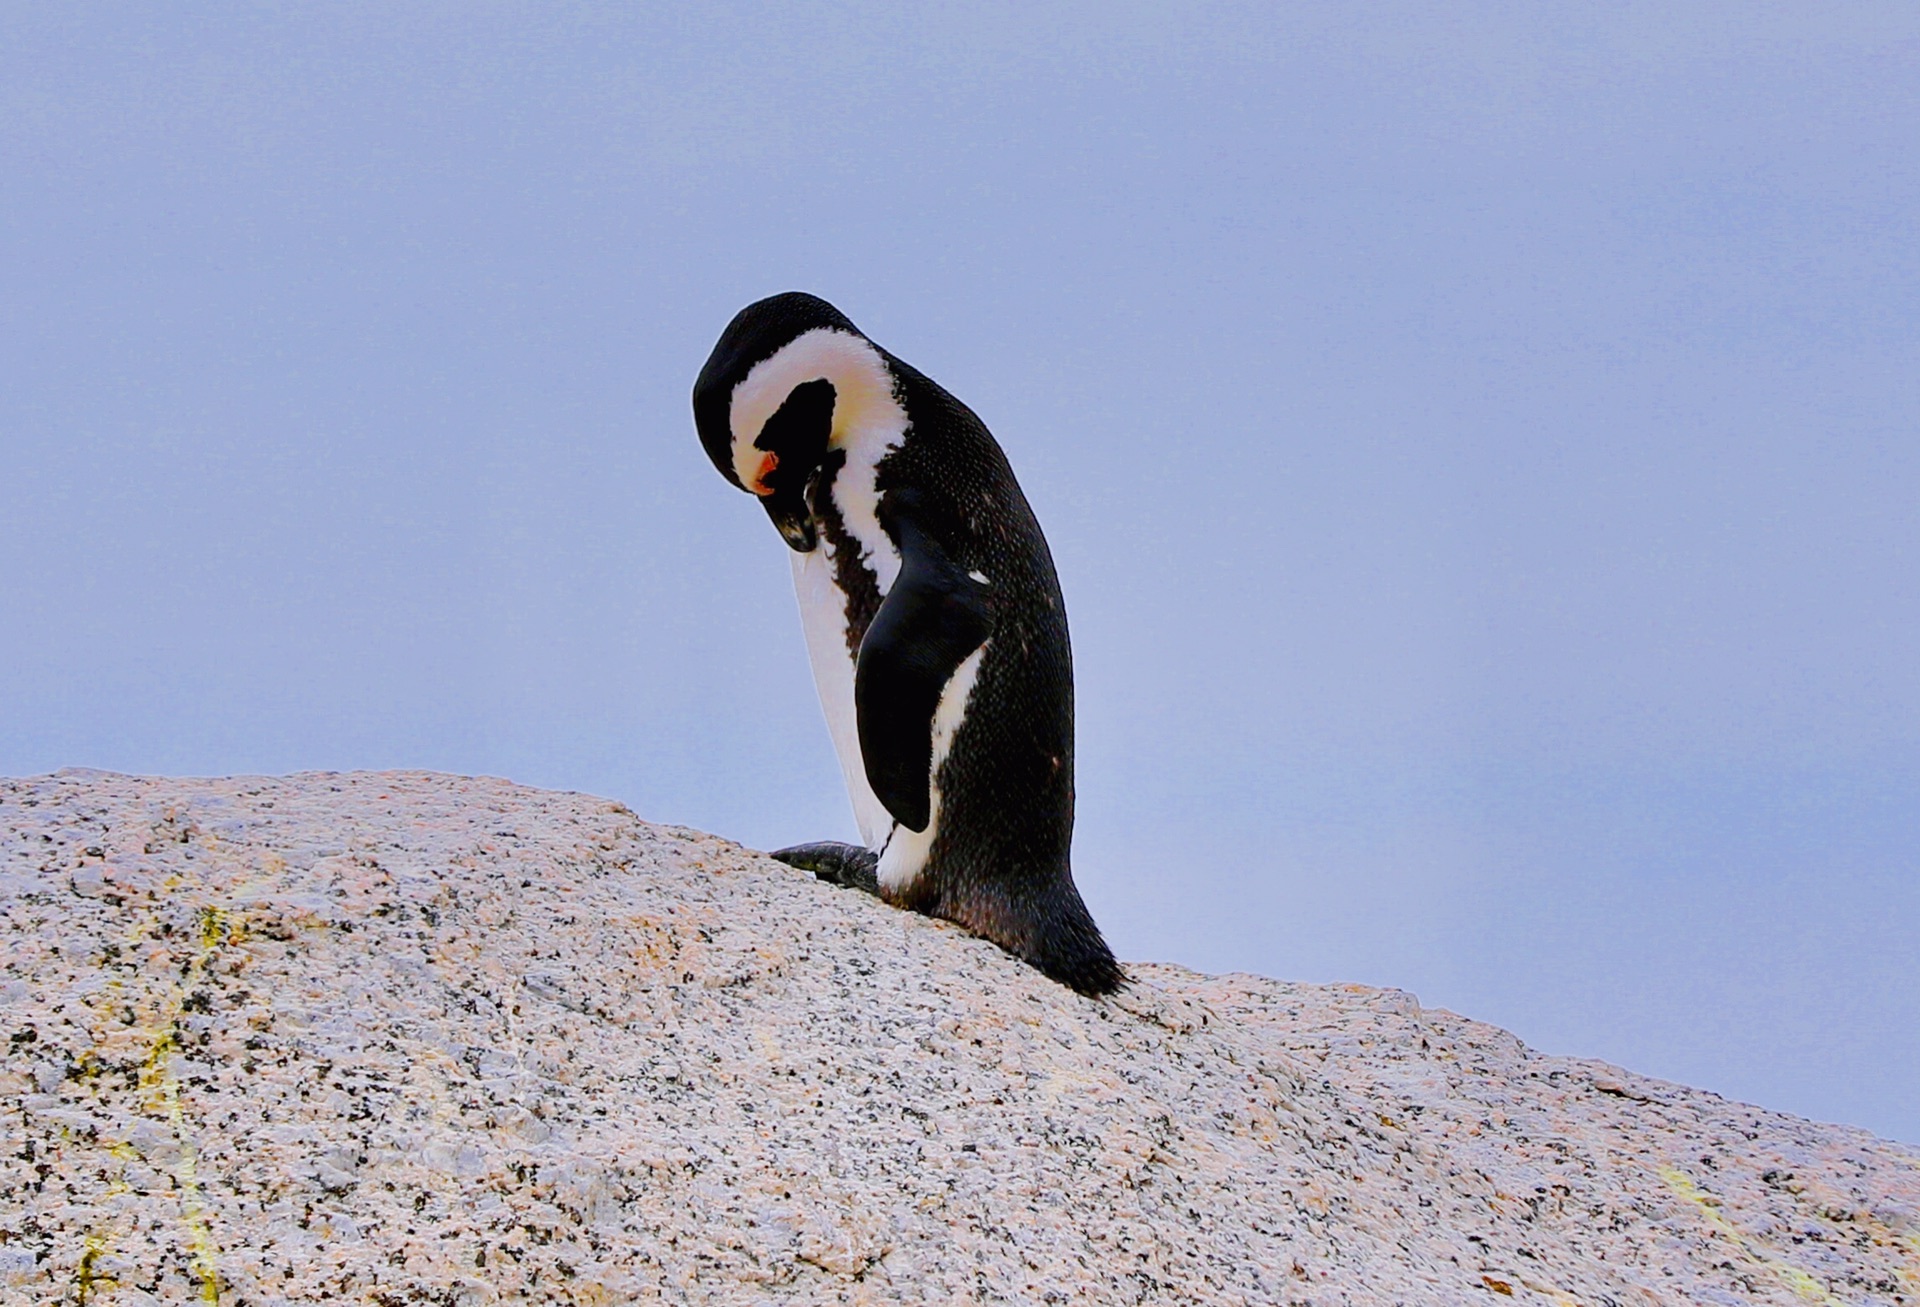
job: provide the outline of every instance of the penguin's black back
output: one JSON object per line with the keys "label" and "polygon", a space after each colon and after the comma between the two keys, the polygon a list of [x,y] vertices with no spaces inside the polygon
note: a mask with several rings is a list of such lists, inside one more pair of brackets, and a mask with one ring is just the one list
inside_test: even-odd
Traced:
{"label": "penguin's black back", "polygon": [[919,527],[933,534],[961,568],[988,576],[992,632],[965,714],[936,780],[943,798],[942,817],[924,870],[904,899],[908,905],[961,922],[995,939],[1057,980],[1088,994],[1109,993],[1125,979],[1071,879],[1070,850],[1074,811],[1074,713],[1070,642],[1064,604],[1049,546],[1002,450],[974,412],[918,371],[889,356],[911,425],[907,439],[880,464],[876,489],[912,493]]}

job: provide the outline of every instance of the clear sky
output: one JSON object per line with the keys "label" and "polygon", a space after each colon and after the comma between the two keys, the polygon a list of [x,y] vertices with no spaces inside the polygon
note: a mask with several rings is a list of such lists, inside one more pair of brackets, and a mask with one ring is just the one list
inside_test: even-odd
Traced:
{"label": "clear sky", "polygon": [[717,477],[692,433],[687,391],[718,331],[744,302],[781,289],[812,289],[976,408],[1004,443],[1053,543],[1073,622],[1080,691],[1078,882],[1122,957],[1392,986],[1514,1030],[1528,1041],[1920,1143],[1920,7],[1907,4],[1661,4],[741,6],[5,6],[0,35],[0,774],[76,765],[171,774],[421,766],[595,792],[763,847],[853,831],[803,653],[782,544],[753,502]]}

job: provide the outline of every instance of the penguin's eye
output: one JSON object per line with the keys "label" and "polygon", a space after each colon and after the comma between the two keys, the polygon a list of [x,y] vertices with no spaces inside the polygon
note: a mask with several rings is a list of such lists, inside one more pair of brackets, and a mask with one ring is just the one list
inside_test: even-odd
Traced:
{"label": "penguin's eye", "polygon": [[756,495],[765,496],[774,493],[774,489],[768,484],[768,478],[779,465],[779,455],[774,452],[768,452],[763,455],[753,481],[747,488]]}

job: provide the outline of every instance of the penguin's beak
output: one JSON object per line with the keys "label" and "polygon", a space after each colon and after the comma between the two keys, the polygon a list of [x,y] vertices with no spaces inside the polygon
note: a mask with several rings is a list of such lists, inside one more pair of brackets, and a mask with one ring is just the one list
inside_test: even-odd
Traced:
{"label": "penguin's beak", "polygon": [[785,541],[795,552],[808,553],[816,549],[817,537],[812,515],[802,491],[776,490],[761,497],[760,502]]}

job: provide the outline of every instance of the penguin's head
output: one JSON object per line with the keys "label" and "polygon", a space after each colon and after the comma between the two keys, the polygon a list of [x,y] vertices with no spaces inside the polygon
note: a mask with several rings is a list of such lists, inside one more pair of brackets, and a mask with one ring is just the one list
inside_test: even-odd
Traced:
{"label": "penguin's head", "polygon": [[728,481],[757,496],[787,544],[797,552],[811,552],[818,542],[808,495],[810,483],[828,455],[872,417],[899,412],[894,380],[885,355],[830,303],[804,292],[787,292],[748,305],[728,324],[696,381],[692,395],[696,429],[709,456]]}

